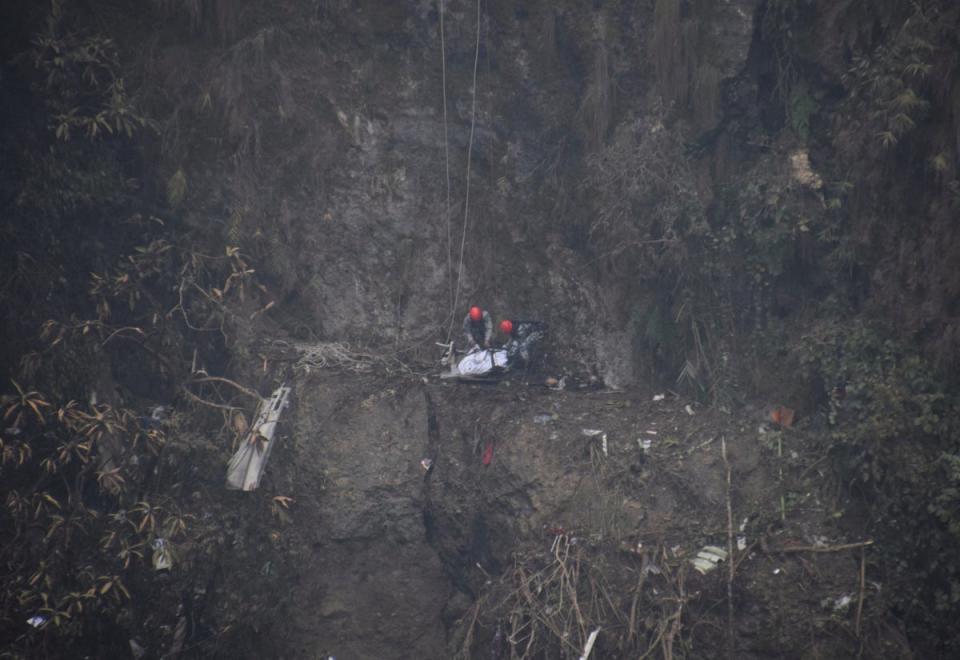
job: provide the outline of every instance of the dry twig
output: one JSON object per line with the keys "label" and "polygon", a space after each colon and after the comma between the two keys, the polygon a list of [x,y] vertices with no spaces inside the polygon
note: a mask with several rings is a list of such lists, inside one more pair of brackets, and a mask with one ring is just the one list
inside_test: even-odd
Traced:
{"label": "dry twig", "polygon": [[863,605],[865,596],[865,548],[861,545],[860,552],[859,591],[858,602],[856,614],[855,628],[856,636],[859,639],[861,635],[861,625]]}
{"label": "dry twig", "polygon": [[734,613],[732,596],[733,592],[732,588],[735,572],[734,541],[731,494],[732,469],[728,459],[725,438],[721,438],[721,444],[722,456],[725,468],[726,494],[728,569],[727,584],[727,605],[728,609],[727,636],[727,645],[728,657],[732,660],[735,656],[734,631]]}
{"label": "dry twig", "polygon": [[790,546],[770,549],[770,552],[775,553],[810,552],[821,553],[841,552],[847,550],[867,547],[873,545],[874,540],[867,540],[867,541],[830,546],[811,545],[795,546]]}

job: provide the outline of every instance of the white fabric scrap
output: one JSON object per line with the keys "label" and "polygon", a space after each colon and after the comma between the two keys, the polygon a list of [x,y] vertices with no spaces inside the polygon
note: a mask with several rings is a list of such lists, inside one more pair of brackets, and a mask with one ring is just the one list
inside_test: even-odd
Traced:
{"label": "white fabric scrap", "polygon": [[500,349],[491,349],[489,350],[477,350],[469,353],[461,359],[457,366],[457,370],[460,375],[471,376],[483,375],[490,372],[495,368],[506,368],[507,364],[507,351]]}

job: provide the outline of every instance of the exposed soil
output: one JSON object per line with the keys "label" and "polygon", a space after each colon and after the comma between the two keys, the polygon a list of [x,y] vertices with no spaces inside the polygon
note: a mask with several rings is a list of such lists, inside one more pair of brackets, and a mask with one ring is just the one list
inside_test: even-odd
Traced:
{"label": "exposed soil", "polygon": [[[572,657],[585,627],[601,626],[594,652],[598,658],[627,657],[662,644],[669,616],[683,603],[683,636],[693,657],[722,657],[726,652],[728,566],[700,576],[689,561],[705,544],[727,548],[727,488],[722,446],[726,444],[731,471],[730,499],[735,537],[743,537],[746,549],[735,552],[733,631],[738,657],[854,657],[858,652],[857,627],[865,630],[876,585],[866,585],[860,614],[860,548],[833,551],[834,546],[863,540],[818,485],[824,482],[813,419],[781,432],[764,419],[764,410],[733,415],[707,410],[671,395],[657,402],[650,391],[556,391],[516,379],[493,385],[466,385],[418,378],[316,374],[297,377],[296,404],[285,424],[291,439],[272,457],[269,486],[297,498],[284,540],[297,558],[285,622],[278,625],[285,657],[389,658],[492,657],[495,645],[504,645],[502,658],[520,654],[529,638],[531,612],[517,604],[518,575],[531,575],[564,558],[581,567],[584,589],[594,579],[607,603],[589,610],[582,625],[571,625],[569,640],[536,640],[550,657]],[[604,455],[601,435],[587,436],[584,429],[603,430],[608,440]],[[420,465],[424,457],[433,461],[429,472]],[[493,640],[499,624],[503,641]]]}

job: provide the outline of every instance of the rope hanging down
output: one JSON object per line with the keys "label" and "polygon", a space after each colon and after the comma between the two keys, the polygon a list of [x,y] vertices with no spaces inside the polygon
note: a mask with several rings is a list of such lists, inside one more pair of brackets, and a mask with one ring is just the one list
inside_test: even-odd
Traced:
{"label": "rope hanging down", "polygon": [[458,262],[456,284],[454,290],[454,296],[450,319],[450,325],[447,336],[447,342],[449,342],[456,319],[456,309],[458,305],[462,278],[464,250],[469,222],[469,209],[470,179],[472,160],[472,148],[474,137],[476,113],[477,79],[481,24],[481,0],[477,0],[475,56],[474,60],[473,73],[471,117],[471,124],[469,136],[466,172],[464,215]]}
{"label": "rope hanging down", "polygon": [[440,33],[442,77],[443,113],[446,194],[446,221],[447,253],[447,266],[449,290],[449,300],[451,307],[451,318],[455,317],[453,308],[454,304],[454,289],[453,274],[451,222],[452,218],[451,199],[451,187],[449,153],[448,120],[446,77],[445,39],[444,20],[444,0],[438,0]]}

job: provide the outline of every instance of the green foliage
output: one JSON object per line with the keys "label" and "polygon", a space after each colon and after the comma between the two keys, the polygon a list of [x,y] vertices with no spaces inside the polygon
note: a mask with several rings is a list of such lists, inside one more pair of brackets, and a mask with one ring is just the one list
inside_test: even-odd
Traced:
{"label": "green foliage", "polygon": [[[951,630],[954,609],[960,601],[960,570],[954,553],[960,542],[960,447],[956,435],[956,417],[960,407],[929,365],[915,353],[874,328],[858,322],[833,322],[821,324],[796,347],[807,376],[821,385],[828,402],[835,469],[843,485],[863,494],[870,502],[874,528],[887,578],[886,588],[891,604],[902,612],[920,636],[930,629]],[[943,653],[960,649],[960,637],[945,635],[940,642]]]}
{"label": "green foliage", "polygon": [[795,84],[791,90],[787,105],[788,113],[788,121],[793,132],[805,143],[809,137],[811,117],[817,112],[819,105],[811,94],[809,87],[804,81],[800,80]]}
{"label": "green foliage", "polygon": [[[45,620],[35,635],[55,636],[63,643],[78,639],[105,618],[120,618],[131,596],[128,586],[133,572],[144,567],[152,540],[163,534],[172,544],[186,534],[187,520],[171,502],[160,507],[137,501],[139,486],[167,440],[163,429],[142,427],[133,412],[103,404],[84,405],[72,400],[56,408],[40,391],[27,391],[14,382],[16,393],[2,408],[5,429],[0,437],[0,467],[5,475],[0,490],[4,506],[0,511],[0,534],[6,578],[0,592],[0,637],[13,640],[10,622],[41,614]],[[29,648],[31,635],[25,633],[9,649]],[[96,508],[90,505],[91,498],[99,503]]]}
{"label": "green foliage", "polygon": [[882,43],[868,53],[859,53],[855,55],[851,66],[842,79],[850,91],[849,100],[850,112],[864,119],[878,144],[884,148],[892,147],[916,128],[928,111],[930,104],[924,96],[922,84],[932,70],[939,53],[931,42],[933,27],[915,17],[905,23],[903,30],[889,43]]}
{"label": "green foliage", "polygon": [[803,338],[800,349],[800,360],[808,374],[831,386],[828,390],[831,421],[835,426],[834,440],[870,449],[882,450],[885,443],[913,438],[948,438],[954,403],[947,397],[946,390],[933,371],[921,358],[862,322],[824,324]]}
{"label": "green foliage", "polygon": [[800,60],[809,27],[810,12],[814,6],[813,0],[771,0],[764,4],[759,24],[760,35],[773,52],[776,84],[774,92],[779,100],[783,102],[789,118],[794,105],[796,88],[801,82],[801,71]]}
{"label": "green foliage", "polygon": [[125,87],[116,46],[112,39],[99,35],[86,35],[65,29],[59,3],[54,2],[54,10],[47,22],[46,29],[35,38],[33,55],[34,65],[41,75],[40,90],[46,99],[53,120],[51,128],[59,140],[69,141],[75,131],[80,131],[88,138],[95,139],[117,134],[132,137],[137,130],[147,125],[147,120],[138,110]]}
{"label": "green foliage", "polygon": [[[167,180],[154,181],[139,157],[150,148],[150,126],[120,55],[130,52],[105,35],[110,22],[93,21],[85,7],[55,3],[42,32],[11,64],[28,84],[15,88],[22,106],[36,110],[23,118],[23,135],[0,143],[0,158],[17,165],[3,169],[5,190],[16,191],[2,208],[2,302],[6,309],[4,371],[17,381],[0,389],[0,561],[5,577],[0,589],[0,644],[2,657],[121,657],[133,630],[155,655],[170,642],[166,626],[197,574],[176,570],[218,552],[224,541],[218,526],[226,510],[217,510],[218,525],[196,523],[203,516],[211,519],[210,487],[195,479],[185,480],[183,469],[219,471],[233,433],[223,427],[222,410],[239,411],[243,404],[208,382],[193,382],[192,370],[217,361],[225,344],[271,306],[270,298],[241,249],[184,232],[171,208],[189,204],[186,174],[179,170]],[[193,404],[180,402],[168,423],[144,418],[144,399],[170,402],[190,384]],[[168,576],[156,572],[151,562],[153,542],[160,538],[177,551],[177,568]],[[24,622],[37,613],[46,619],[36,630]],[[240,605],[229,614],[241,623],[248,612]]]}
{"label": "green foliage", "polygon": [[187,191],[187,178],[181,167],[167,180],[167,200],[169,205],[173,208],[178,207],[184,199]]}
{"label": "green foliage", "polygon": [[[944,484],[928,507],[930,512],[942,523],[950,535],[956,538],[960,538],[960,455],[952,453],[944,453],[940,459],[944,472]],[[959,600],[954,597],[950,600],[956,604]]]}

